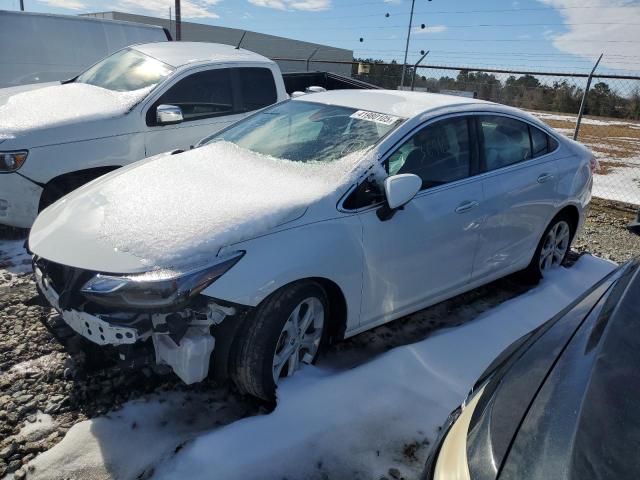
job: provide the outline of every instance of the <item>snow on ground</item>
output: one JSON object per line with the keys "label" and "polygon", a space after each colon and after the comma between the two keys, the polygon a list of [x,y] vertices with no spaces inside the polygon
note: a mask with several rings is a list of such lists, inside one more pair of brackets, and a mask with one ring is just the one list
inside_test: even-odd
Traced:
{"label": "snow on ground", "polygon": [[31,258],[26,251],[24,247],[24,239],[19,239],[15,240],[0,240],[0,287],[5,286],[9,286],[14,282],[18,275],[31,272]]}
{"label": "snow on ground", "polygon": [[16,436],[21,439],[25,439],[28,441],[32,441],[40,439],[49,434],[55,429],[56,425],[51,416],[38,411],[34,416],[33,421],[27,421]]}
{"label": "snow on ground", "polygon": [[606,174],[596,175],[594,179],[593,194],[596,197],[612,200],[628,202],[636,205],[640,205],[640,156],[635,160],[638,166],[631,168],[622,166],[608,168]]}
{"label": "snow on ground", "polygon": [[[610,126],[638,126],[637,122],[622,121],[606,119],[598,119],[586,117],[583,117],[581,121],[581,125]],[[544,120],[551,120],[572,122],[575,123],[577,119],[577,115],[565,114],[557,114],[544,112],[528,111],[532,114]]]}
{"label": "snow on ground", "polygon": [[612,263],[584,255],[572,268],[555,271],[537,287],[481,315],[476,319],[459,327],[443,330],[417,343],[396,348],[352,369],[333,369],[322,366],[306,368],[281,384],[277,408],[271,414],[249,417],[218,428],[219,412],[227,406],[223,400],[214,400],[211,406],[204,397],[187,401],[185,393],[156,394],[143,401],[130,402],[120,411],[75,425],[60,443],[31,462],[35,470],[28,478],[134,478],[144,472],[142,479],[154,471],[154,478],[224,479],[319,478],[380,478],[391,467],[399,469],[407,478],[416,478],[424,463],[426,450],[414,457],[406,452],[413,445],[432,444],[447,414],[463,401],[470,386],[496,355],[513,341],[550,318],[615,267]]}

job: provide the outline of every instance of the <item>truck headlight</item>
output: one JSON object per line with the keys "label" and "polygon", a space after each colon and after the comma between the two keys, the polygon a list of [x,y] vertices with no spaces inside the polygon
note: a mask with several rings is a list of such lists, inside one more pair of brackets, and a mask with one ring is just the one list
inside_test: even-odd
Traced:
{"label": "truck headlight", "polygon": [[29,152],[23,149],[22,151],[0,152],[0,173],[11,172],[18,170],[23,164],[27,158]]}
{"label": "truck headlight", "polygon": [[182,306],[221,276],[240,260],[245,252],[240,251],[211,264],[181,272],[162,270],[133,275],[121,276],[98,274],[85,283],[80,292],[89,300],[103,306],[126,310],[160,311],[176,309]]}

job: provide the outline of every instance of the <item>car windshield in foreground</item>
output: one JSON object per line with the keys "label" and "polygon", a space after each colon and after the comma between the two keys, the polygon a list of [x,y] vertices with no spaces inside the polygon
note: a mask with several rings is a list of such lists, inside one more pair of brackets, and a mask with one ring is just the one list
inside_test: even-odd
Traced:
{"label": "car windshield in foreground", "polygon": [[213,136],[203,142],[227,141],[254,152],[292,161],[310,162],[314,161],[331,162],[342,158],[351,153],[362,151],[374,145],[401,123],[403,119],[394,116],[352,108],[302,101],[288,101],[274,106],[244,120],[219,134]]}
{"label": "car windshield in foreground", "polygon": [[124,49],[115,53],[96,64],[77,77],[76,82],[88,84],[111,90],[125,92],[146,88],[157,84],[173,71],[173,67],[133,49]]}

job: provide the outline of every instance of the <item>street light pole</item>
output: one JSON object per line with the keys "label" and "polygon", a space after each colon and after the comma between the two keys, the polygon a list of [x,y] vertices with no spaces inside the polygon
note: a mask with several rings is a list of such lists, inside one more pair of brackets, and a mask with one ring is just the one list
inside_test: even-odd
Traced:
{"label": "street light pole", "polygon": [[411,10],[408,30],[405,51],[400,86],[403,87],[405,79],[405,74],[407,63],[408,49],[409,47],[413,16],[414,12],[415,0],[412,0]]}
{"label": "street light pole", "polygon": [[24,11],[24,0],[20,0],[20,11]]}

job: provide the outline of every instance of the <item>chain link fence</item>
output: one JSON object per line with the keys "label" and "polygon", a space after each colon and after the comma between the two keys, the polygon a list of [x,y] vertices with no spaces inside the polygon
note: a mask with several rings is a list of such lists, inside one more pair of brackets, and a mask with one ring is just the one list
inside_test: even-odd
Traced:
{"label": "chain link fence", "polygon": [[[430,65],[408,66],[404,83],[406,90],[413,84],[414,90],[468,96],[514,106],[530,112],[564,135],[572,138],[575,132],[578,115],[588,78],[587,74],[518,71],[494,69],[481,70],[461,67]],[[599,75],[595,73],[587,96],[577,139],[591,149],[599,160],[600,166],[594,180],[594,196],[634,205],[640,205],[640,76]],[[343,64],[351,63],[351,77],[387,89],[398,89],[401,82],[402,64],[362,61],[358,62],[339,62]],[[300,70],[319,70],[313,61],[300,60]]]}

